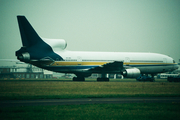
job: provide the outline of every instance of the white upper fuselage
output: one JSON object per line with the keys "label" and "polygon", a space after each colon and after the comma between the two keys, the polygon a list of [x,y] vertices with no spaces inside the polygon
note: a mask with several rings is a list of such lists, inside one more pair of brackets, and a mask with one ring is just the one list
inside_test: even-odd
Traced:
{"label": "white upper fuselage", "polygon": [[165,55],[155,53],[151,53],[129,52],[99,52],[81,51],[71,51],[63,50],[65,51],[61,51],[55,52],[64,58],[64,60],[68,60],[70,59],[78,61],[84,61],[88,60],[93,61],[119,61],[130,62],[135,61],[154,62],[169,63],[173,63],[173,59],[172,58]]}
{"label": "white upper fuselage", "polygon": [[93,66],[98,66],[102,65],[106,63],[117,61],[123,61],[125,67],[133,67],[137,68],[144,74],[153,74],[171,71],[178,67],[176,66],[172,58],[165,55],[154,53],[142,53],[124,52],[101,52],[75,51],[70,51],[65,50],[61,51],[56,51],[56,53],[60,55],[64,60],[64,62],[69,63],[65,65],[68,66],[72,65],[83,66],[88,66],[87,68],[85,67],[81,69],[88,69],[90,66],[95,67]]}
{"label": "white upper fuselage", "polygon": [[62,61],[58,62],[58,60],[51,65],[54,66],[58,66],[61,68],[56,70],[58,72],[71,72],[87,70],[91,68],[101,66],[104,64],[116,61],[123,61],[124,67],[129,67],[138,68],[141,72],[143,74],[152,74],[161,73],[165,72],[172,71],[178,68],[177,64],[174,61],[171,57],[162,54],[152,53],[129,52],[100,52],[80,51],[71,51],[65,50],[67,43],[62,39],[56,40],[58,39],[47,39],[43,38],[44,41],[51,46],[54,52],[62,57],[64,61]]}

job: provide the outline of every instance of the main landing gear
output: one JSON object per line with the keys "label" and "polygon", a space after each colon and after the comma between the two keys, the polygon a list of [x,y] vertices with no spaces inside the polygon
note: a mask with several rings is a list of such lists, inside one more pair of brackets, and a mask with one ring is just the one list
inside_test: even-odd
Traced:
{"label": "main landing gear", "polygon": [[150,76],[141,74],[138,78],[135,79],[138,81],[147,81],[154,82],[155,81],[154,74],[153,74]]}
{"label": "main landing gear", "polygon": [[85,81],[85,78],[83,77],[73,77],[73,81]]}
{"label": "main landing gear", "polygon": [[[85,78],[83,77],[73,77],[73,81],[85,81]],[[97,78],[97,81],[109,81],[109,78]]]}
{"label": "main landing gear", "polygon": [[97,78],[97,81],[109,81],[109,77],[108,79],[106,75],[108,74],[103,73],[102,75],[101,73],[101,78]]}
{"label": "main landing gear", "polygon": [[109,81],[109,78],[97,78],[97,81]]}
{"label": "main landing gear", "polygon": [[[88,73],[86,76],[82,76],[82,74],[80,75],[79,73],[78,75],[76,74],[77,77],[73,77],[73,81],[85,81],[85,77],[88,77],[89,75]],[[109,81],[109,78],[106,77],[106,74],[102,74],[101,77],[102,78],[97,78],[97,81]]]}
{"label": "main landing gear", "polygon": [[91,76],[91,73],[77,72],[79,73],[75,73],[75,75],[78,77],[73,77],[73,81],[85,81],[85,77]]}

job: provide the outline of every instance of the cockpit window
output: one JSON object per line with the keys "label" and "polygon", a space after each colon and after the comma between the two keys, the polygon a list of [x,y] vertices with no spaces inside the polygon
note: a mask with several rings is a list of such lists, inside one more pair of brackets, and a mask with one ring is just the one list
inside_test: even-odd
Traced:
{"label": "cockpit window", "polygon": [[173,60],[173,63],[175,63],[175,60]]}

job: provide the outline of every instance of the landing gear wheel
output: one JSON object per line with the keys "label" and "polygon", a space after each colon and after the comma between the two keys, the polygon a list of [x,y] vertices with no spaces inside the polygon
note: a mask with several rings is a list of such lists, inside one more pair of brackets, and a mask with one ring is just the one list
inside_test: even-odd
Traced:
{"label": "landing gear wheel", "polygon": [[73,81],[85,81],[85,78],[83,77],[73,77]]}
{"label": "landing gear wheel", "polygon": [[147,81],[154,82],[155,81],[154,76],[155,75],[151,75],[151,77],[147,75],[141,75],[137,78],[135,79],[138,81],[145,81],[143,82]]}
{"label": "landing gear wheel", "polygon": [[152,78],[150,81],[150,82],[154,82],[156,80]]}
{"label": "landing gear wheel", "polygon": [[97,78],[97,81],[109,81],[109,78]]}

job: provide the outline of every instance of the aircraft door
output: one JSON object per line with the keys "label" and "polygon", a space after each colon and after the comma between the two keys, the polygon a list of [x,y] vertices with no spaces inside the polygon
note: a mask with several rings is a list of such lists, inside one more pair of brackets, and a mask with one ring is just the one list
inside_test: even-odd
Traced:
{"label": "aircraft door", "polygon": [[78,62],[82,62],[82,58],[79,56],[78,55],[77,60]]}
{"label": "aircraft door", "polygon": [[167,59],[165,58],[163,58],[163,62],[166,63],[167,63]]}
{"label": "aircraft door", "polygon": [[125,60],[125,62],[130,62],[130,58],[128,57],[126,57]]}
{"label": "aircraft door", "polygon": [[[164,67],[162,71],[163,72],[164,72],[168,69],[170,69],[168,67]],[[167,63],[167,59],[165,58],[163,58],[163,63]]]}
{"label": "aircraft door", "polygon": [[130,58],[128,57],[125,58],[125,62],[128,66],[130,62]]}
{"label": "aircraft door", "polygon": [[77,59],[78,65],[81,65],[82,59],[80,56],[77,56]]}

